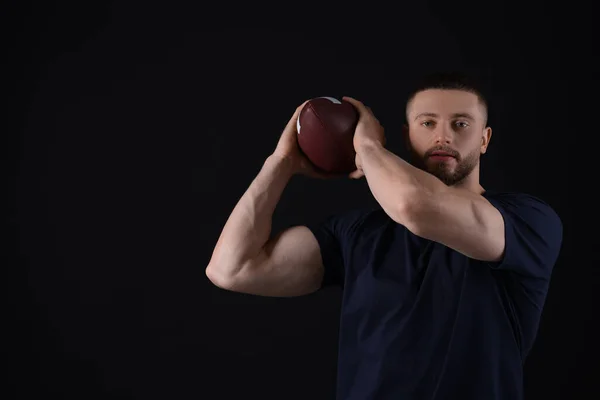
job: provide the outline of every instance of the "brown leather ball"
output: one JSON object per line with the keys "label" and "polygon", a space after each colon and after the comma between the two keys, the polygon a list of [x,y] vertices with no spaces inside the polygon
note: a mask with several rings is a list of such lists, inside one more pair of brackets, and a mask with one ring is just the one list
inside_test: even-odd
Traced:
{"label": "brown leather ball", "polygon": [[312,163],[319,169],[327,173],[346,174],[355,170],[355,153],[353,143],[353,138],[358,118],[358,112],[351,103],[331,97],[318,97],[308,101],[301,111],[297,121],[298,142],[301,150]]}

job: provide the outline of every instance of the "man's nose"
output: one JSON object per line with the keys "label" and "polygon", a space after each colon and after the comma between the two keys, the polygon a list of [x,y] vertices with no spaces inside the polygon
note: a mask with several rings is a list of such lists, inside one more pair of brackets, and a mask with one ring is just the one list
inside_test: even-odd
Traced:
{"label": "man's nose", "polygon": [[452,130],[450,129],[444,125],[440,124],[437,128],[435,132],[435,142],[439,144],[450,144],[452,141]]}

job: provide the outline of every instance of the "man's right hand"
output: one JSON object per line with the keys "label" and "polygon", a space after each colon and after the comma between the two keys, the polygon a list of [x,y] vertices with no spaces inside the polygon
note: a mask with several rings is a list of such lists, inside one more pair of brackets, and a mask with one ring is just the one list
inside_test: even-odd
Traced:
{"label": "man's right hand", "polygon": [[296,110],[287,124],[279,140],[276,148],[272,155],[274,157],[278,157],[291,163],[294,174],[300,174],[315,178],[325,179],[334,177],[338,175],[325,173],[317,169],[301,151],[297,139],[298,131],[297,133],[296,122],[302,109],[308,101],[304,101]]}

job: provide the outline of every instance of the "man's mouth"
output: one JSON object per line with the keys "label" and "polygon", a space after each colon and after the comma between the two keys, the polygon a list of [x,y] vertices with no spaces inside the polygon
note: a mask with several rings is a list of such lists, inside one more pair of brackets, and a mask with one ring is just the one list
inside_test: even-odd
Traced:
{"label": "man's mouth", "polygon": [[436,151],[431,153],[430,158],[437,159],[441,159],[456,158],[451,154],[446,152],[440,151]]}

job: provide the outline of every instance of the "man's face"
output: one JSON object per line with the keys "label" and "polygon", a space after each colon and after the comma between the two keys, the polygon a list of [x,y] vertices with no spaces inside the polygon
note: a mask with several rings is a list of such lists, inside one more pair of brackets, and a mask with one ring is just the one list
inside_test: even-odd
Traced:
{"label": "man's face", "polygon": [[451,90],[430,89],[417,93],[407,108],[408,132],[409,147],[412,154],[412,162],[418,167],[436,176],[447,185],[452,186],[460,183],[472,173],[479,164],[480,155],[485,153],[491,134],[491,129],[486,128],[486,111],[476,95],[465,91]]}

